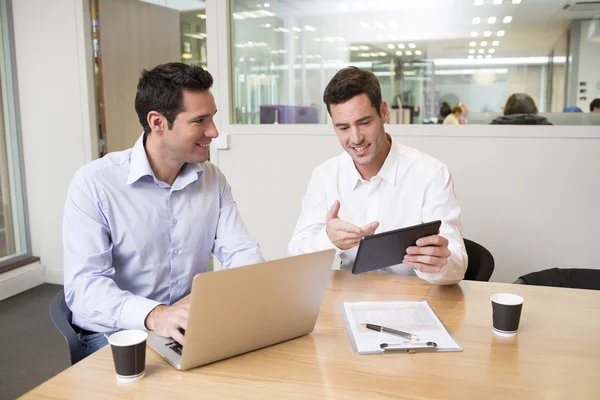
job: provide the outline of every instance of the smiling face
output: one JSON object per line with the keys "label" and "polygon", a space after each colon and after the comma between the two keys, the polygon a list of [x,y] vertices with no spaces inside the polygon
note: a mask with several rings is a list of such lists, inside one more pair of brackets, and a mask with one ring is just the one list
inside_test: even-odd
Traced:
{"label": "smiling face", "polygon": [[390,148],[390,144],[384,129],[384,124],[389,118],[389,111],[386,103],[382,101],[380,115],[372,104],[368,96],[364,93],[355,96],[345,102],[330,105],[330,111],[335,131],[341,144],[352,158],[358,170],[366,180],[378,173],[386,158]]}
{"label": "smiling face", "polygon": [[175,117],[171,129],[165,129],[162,135],[165,152],[171,160],[177,161],[181,163],[202,163],[208,160],[209,154],[209,146],[212,140],[218,137],[218,132],[214,122],[214,117],[217,111],[213,95],[210,91],[195,91],[183,90],[183,110]]}

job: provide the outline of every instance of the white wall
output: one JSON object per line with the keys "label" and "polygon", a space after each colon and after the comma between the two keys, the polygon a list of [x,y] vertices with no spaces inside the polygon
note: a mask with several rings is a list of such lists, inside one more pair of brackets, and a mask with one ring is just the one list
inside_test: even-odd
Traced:
{"label": "white wall", "polygon": [[[585,88],[588,91],[584,94],[579,93],[579,89],[584,87],[577,86],[577,100],[576,104],[585,112],[589,112],[589,105],[593,99],[600,98],[600,42],[596,41],[587,40],[591,21],[581,21],[581,26],[579,44],[578,76],[577,83],[582,82],[587,82]],[[587,98],[585,101],[579,99],[583,96]]]}
{"label": "white wall", "polygon": [[92,158],[94,144],[91,140],[95,117],[90,111],[94,103],[89,87],[92,81],[87,62],[92,60],[87,52],[91,36],[83,33],[85,28],[84,7],[88,2],[80,0],[56,0],[50,1],[28,0],[13,0],[13,13],[16,60],[22,139],[30,234],[33,255],[39,256],[46,269],[46,276],[49,281],[62,282],[62,245],[61,234],[62,214],[67,188],[76,169]]}
{"label": "white wall", "polygon": [[[555,266],[600,268],[595,244],[600,235],[600,137],[600,133],[592,127],[539,127],[468,126],[459,127],[417,126],[409,127],[391,126],[387,129],[400,141],[432,155],[449,165],[454,177],[457,195],[463,211],[462,219],[465,237],[481,243],[493,253],[497,264],[492,280],[510,282],[526,273]],[[328,134],[329,127],[286,127],[280,125],[277,129],[281,134],[268,134],[271,127],[252,127],[247,134],[230,135],[230,149],[219,151],[219,165],[229,180],[243,217],[251,232],[258,238],[267,259],[284,257],[299,212],[301,199],[313,168],[326,159],[342,152],[333,132]]]}

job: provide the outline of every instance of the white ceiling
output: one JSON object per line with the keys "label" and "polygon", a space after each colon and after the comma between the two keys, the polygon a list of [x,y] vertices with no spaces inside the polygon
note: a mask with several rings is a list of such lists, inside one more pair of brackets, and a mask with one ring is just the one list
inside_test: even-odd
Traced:
{"label": "white ceiling", "polygon": [[138,0],[140,1],[170,8],[175,9],[181,11],[186,11],[200,9],[205,8],[205,1],[201,0]]}

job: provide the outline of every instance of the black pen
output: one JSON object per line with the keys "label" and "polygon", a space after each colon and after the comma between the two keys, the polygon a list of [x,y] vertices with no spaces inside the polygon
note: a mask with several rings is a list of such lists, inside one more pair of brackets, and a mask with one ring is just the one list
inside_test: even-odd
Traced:
{"label": "black pen", "polygon": [[412,341],[414,341],[418,340],[417,336],[410,333],[405,332],[394,329],[381,326],[372,324],[371,324],[366,323],[360,324],[370,330],[387,333],[403,337]]}

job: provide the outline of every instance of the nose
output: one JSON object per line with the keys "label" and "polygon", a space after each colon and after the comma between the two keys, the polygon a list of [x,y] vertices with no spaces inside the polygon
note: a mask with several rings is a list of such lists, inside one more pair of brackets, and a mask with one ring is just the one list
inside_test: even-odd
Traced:
{"label": "nose", "polygon": [[211,121],[205,132],[205,136],[213,139],[218,137],[219,135],[219,133],[213,121]]}
{"label": "nose", "polygon": [[351,142],[355,144],[359,144],[362,142],[363,138],[363,136],[362,136],[357,128],[357,127],[354,126],[350,128],[350,138]]}

